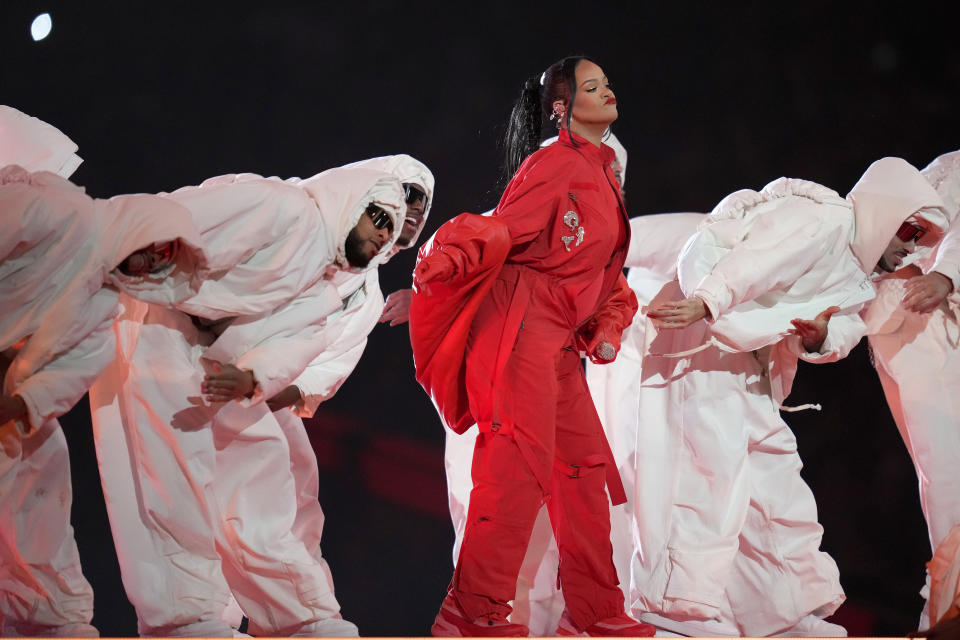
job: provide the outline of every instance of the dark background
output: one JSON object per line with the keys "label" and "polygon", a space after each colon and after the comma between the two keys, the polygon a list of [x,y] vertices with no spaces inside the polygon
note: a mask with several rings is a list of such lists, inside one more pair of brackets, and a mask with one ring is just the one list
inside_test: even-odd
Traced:
{"label": "dark background", "polygon": [[[426,234],[460,211],[484,211],[497,200],[497,140],[524,79],[569,53],[586,53],[598,60],[615,85],[621,117],[614,130],[630,152],[626,183],[632,215],[671,211],[706,211],[735,188],[756,188],[781,175],[811,179],[846,193],[869,163],[884,155],[900,155],[920,167],[960,144],[957,92],[960,67],[953,3],[834,3],[552,2],[412,3],[398,2],[224,3],[42,2],[5,0],[0,8],[0,101],[54,124],[77,142],[85,162],[72,178],[95,196],[169,190],[229,171],[305,177],[324,169],[371,156],[405,152],[429,164],[437,178],[437,194]],[[427,635],[450,575],[451,530],[446,512],[441,427],[427,398],[416,385],[405,328],[376,328],[355,374],[309,425],[321,466],[321,500],[327,515],[324,544],[344,613],[366,635]],[[802,368],[792,402],[822,402],[823,412],[790,415],[826,532],[822,546],[836,558],[849,599],[837,616],[856,635],[899,635],[915,628],[929,547],[918,501],[916,476],[888,411],[863,345],[843,363]],[[63,421],[71,446],[75,485],[74,522],[86,574],[96,590],[96,623],[104,635],[136,635],[135,618],[122,590],[101,497],[86,408],[82,403]],[[385,293],[408,285],[414,252],[399,255],[380,273]],[[37,44],[29,38],[30,21],[45,10],[53,16],[53,33]]]}

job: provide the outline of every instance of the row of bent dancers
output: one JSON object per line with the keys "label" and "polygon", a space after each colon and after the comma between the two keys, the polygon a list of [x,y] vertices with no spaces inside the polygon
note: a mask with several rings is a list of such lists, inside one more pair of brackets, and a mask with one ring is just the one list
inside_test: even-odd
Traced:
{"label": "row of bent dancers", "polygon": [[[56,420],[89,389],[99,467],[123,580],[143,636],[234,636],[243,615],[252,635],[351,636],[359,630],[340,615],[329,567],[321,555],[317,464],[302,422],[349,377],[377,320],[409,324],[417,375],[448,428],[446,463],[456,540],[454,575],[433,627],[434,635],[654,635],[846,635],[842,627],[824,621],[844,600],[835,562],[822,551],[814,497],[800,477],[795,438],[777,411],[789,392],[798,361],[835,362],[868,334],[887,397],[921,477],[921,496],[935,554],[924,625],[948,625],[957,611],[960,434],[950,424],[957,381],[960,236],[955,230],[960,187],[960,154],[943,155],[922,172],[896,157],[874,162],[846,198],[813,182],[786,178],[726,196],[710,214],[662,214],[629,219],[622,197],[627,154],[608,130],[619,114],[603,69],[587,58],[570,56],[525,82],[508,126],[504,197],[490,215],[461,214],[443,225],[421,249],[411,288],[382,298],[377,269],[398,250],[415,246],[430,209],[435,181],[425,165],[405,155],[362,160],[300,181],[233,173],[166,194],[93,199],[67,179],[79,163],[75,145],[55,128],[8,107],[0,107],[0,213],[6,233],[0,245],[0,293],[5,311],[0,321],[5,376],[0,408],[1,611],[4,635],[92,635],[93,593],[83,576],[69,523],[69,473],[65,442]],[[555,123],[559,136],[541,145],[543,122]]]}

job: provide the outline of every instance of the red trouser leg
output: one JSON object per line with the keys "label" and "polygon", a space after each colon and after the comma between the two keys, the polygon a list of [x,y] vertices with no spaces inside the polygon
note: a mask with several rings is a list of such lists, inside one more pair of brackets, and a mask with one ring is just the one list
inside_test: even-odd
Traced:
{"label": "red trouser leg", "polygon": [[565,354],[558,363],[558,396],[556,422],[556,464],[552,480],[551,492],[547,503],[560,555],[559,574],[567,611],[578,628],[583,629],[598,621],[624,612],[624,601],[613,562],[610,535],[609,503],[605,486],[605,465],[597,460],[604,458],[607,450],[601,425],[587,388],[578,354],[572,351]]}
{"label": "red trouser leg", "polygon": [[525,554],[537,513],[543,501],[542,489],[512,437],[490,433],[480,433],[476,443],[473,465],[474,488],[471,493],[463,543],[454,576],[451,590],[460,608],[468,619],[473,620],[482,616],[507,616],[512,611],[508,603],[515,596],[517,577]]}

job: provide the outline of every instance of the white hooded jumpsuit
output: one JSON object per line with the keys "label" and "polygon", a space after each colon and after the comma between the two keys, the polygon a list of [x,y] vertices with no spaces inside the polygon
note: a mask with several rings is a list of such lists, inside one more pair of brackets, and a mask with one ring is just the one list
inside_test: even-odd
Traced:
{"label": "white hooded jumpsuit", "polygon": [[7,312],[0,316],[0,373],[4,379],[4,395],[20,395],[28,409],[26,419],[0,426],[0,615],[3,635],[98,635],[92,626],[93,592],[83,576],[70,522],[72,496],[69,459],[65,440],[56,418],[70,409],[114,356],[115,341],[111,326],[118,310],[116,291],[102,286],[107,281],[136,290],[139,280],[110,273],[129,253],[152,243],[180,239],[181,249],[176,262],[163,272],[171,281],[170,295],[185,297],[196,292],[203,269],[194,247],[200,240],[185,209],[155,196],[144,195],[95,200],[66,179],[80,163],[75,144],[55,128],[9,107],[0,106],[0,167],[0,215],[0,301]]}
{"label": "white hooded jumpsuit", "polygon": [[[845,356],[861,337],[865,327],[856,312],[874,295],[867,277],[903,220],[921,210],[933,225],[944,226],[940,199],[913,167],[899,159],[889,158],[873,163],[846,199],[815,183],[781,178],[759,192],[739,191],[722,200],[681,253],[678,265],[679,283],[667,284],[654,301],[699,296],[710,310],[711,322],[698,322],[685,329],[656,331],[648,323],[642,374],[644,387],[663,387],[667,421],[679,432],[669,463],[674,472],[673,502],[666,516],[667,544],[638,557],[634,564],[632,610],[653,612],[647,621],[729,619],[724,610],[728,604],[741,635],[762,636],[795,631],[809,624],[808,636],[843,634],[842,628],[817,622],[834,611],[844,599],[834,560],[818,550],[822,534],[812,493],[801,478],[795,438],[777,411],[792,386],[798,357],[813,362],[829,362]],[[829,322],[827,338],[818,353],[807,353],[790,329],[791,318],[812,318],[834,304],[842,309]]]}
{"label": "white hooded jumpsuit", "polygon": [[[916,313],[901,306],[906,280],[894,274],[876,279],[877,297],[864,314],[873,359],[892,414],[917,471],[922,509],[927,522],[931,546],[936,558],[929,567],[929,578],[935,578],[950,564],[948,548],[956,550],[960,532],[960,402],[957,394],[960,389],[960,219],[957,214],[960,204],[960,150],[939,157],[922,172],[936,189],[953,221],[938,245],[931,250],[919,250],[917,264],[925,273],[940,272],[953,282],[953,290],[939,307],[928,313]],[[954,592],[953,598],[941,596],[936,607],[931,597],[929,622],[921,620],[920,629],[937,622],[950,608],[960,606],[960,594]],[[957,533],[952,544],[944,542],[955,529]]]}
{"label": "white hooded jumpsuit", "polygon": [[[289,409],[278,410],[274,414],[287,439],[290,455],[290,466],[296,488],[297,506],[293,532],[320,563],[327,565],[319,549],[325,516],[319,503],[319,482],[317,460],[302,419],[312,417],[320,404],[333,396],[354,370],[365,348],[368,335],[375,327],[383,311],[384,299],[379,285],[378,268],[361,273],[339,272],[333,275],[331,280],[343,302],[342,307],[327,317],[322,333],[325,350],[292,382],[300,391],[302,399]],[[398,251],[415,245],[429,214],[429,207],[433,200],[434,177],[426,166],[410,156],[401,154],[374,158],[346,165],[346,169],[356,168],[377,170],[392,174],[403,184],[414,184],[425,189],[426,205],[419,226],[404,247],[395,244],[382,264]]]}
{"label": "white hooded jumpsuit", "polygon": [[[220,620],[232,590],[256,634],[356,635],[356,627],[340,618],[325,564],[319,562],[292,532],[296,515],[295,481],[290,471],[291,454],[284,432],[264,401],[286,387],[323,349],[323,319],[343,304],[329,276],[347,268],[343,242],[372,201],[393,215],[394,233],[368,267],[375,268],[395,241],[403,219],[402,191],[395,177],[376,171],[333,169],[306,180],[283,181],[245,174],[219,177],[167,196],[192,211],[214,276],[204,281],[198,295],[175,307],[130,303],[117,323],[118,359],[91,390],[91,405],[105,498],[127,595],[136,608],[142,635],[232,635],[232,629]],[[258,386],[251,398],[210,406],[199,396],[204,370],[213,360],[253,371]]]}

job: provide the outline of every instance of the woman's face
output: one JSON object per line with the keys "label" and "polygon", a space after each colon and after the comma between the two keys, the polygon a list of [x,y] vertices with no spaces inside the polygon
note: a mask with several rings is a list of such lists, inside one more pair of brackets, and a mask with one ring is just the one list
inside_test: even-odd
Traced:
{"label": "woman's face", "polygon": [[617,119],[618,115],[615,96],[603,71],[598,65],[588,60],[583,60],[576,66],[575,77],[577,90],[574,100],[572,115],[573,120],[584,125],[608,125]]}

